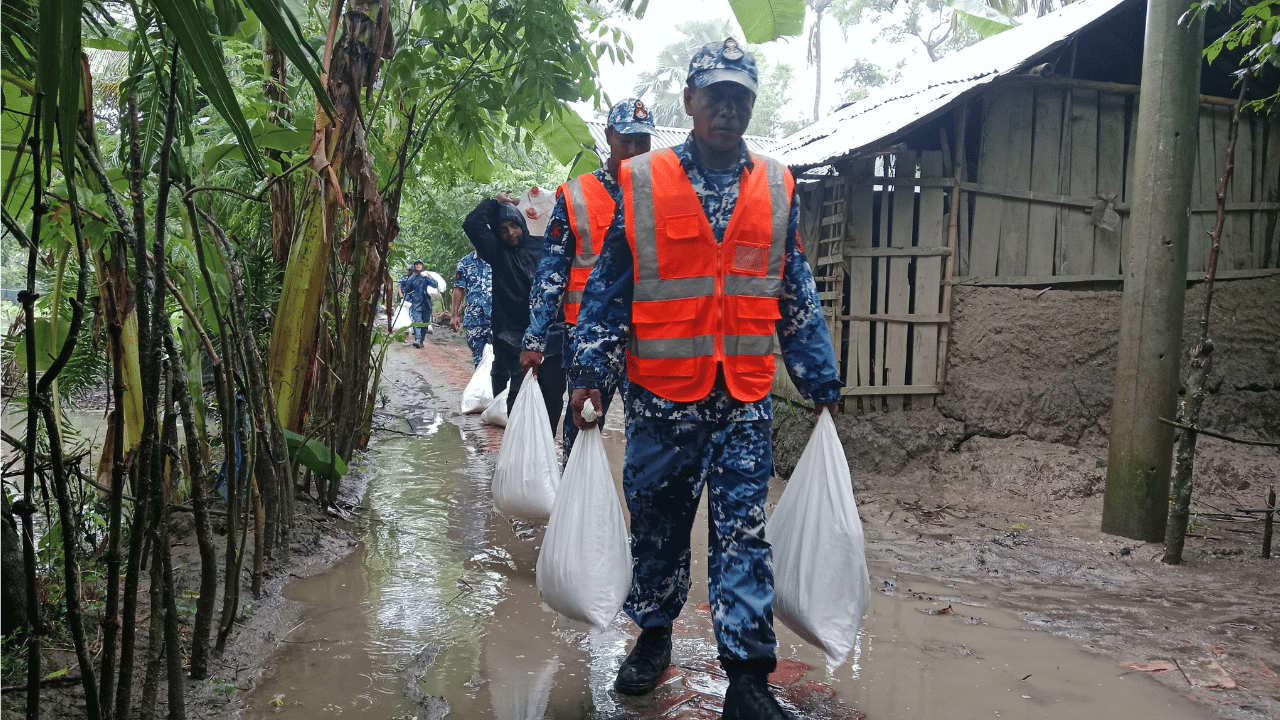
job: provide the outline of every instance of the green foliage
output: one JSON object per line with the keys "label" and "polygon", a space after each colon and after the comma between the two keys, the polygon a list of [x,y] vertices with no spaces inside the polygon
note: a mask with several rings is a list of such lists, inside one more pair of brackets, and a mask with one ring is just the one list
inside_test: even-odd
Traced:
{"label": "green foliage", "polygon": [[427,267],[441,274],[451,287],[457,262],[473,249],[461,228],[463,219],[484,198],[493,196],[504,190],[517,195],[532,186],[552,189],[572,176],[570,170],[556,161],[545,148],[535,144],[527,151],[524,144],[510,139],[500,143],[494,155],[506,159],[497,166],[491,181],[483,183],[467,178],[448,183],[428,178],[416,181],[406,187],[406,198],[400,214],[401,230],[390,258],[389,269],[395,279],[414,258],[424,258]]}
{"label": "green foliage", "polygon": [[871,61],[865,60],[858,60],[844,69],[837,78],[837,82],[844,87],[842,100],[845,104],[858,101],[868,96],[871,90],[895,82],[901,77],[904,61],[900,61],[898,65],[891,69],[886,69]]}
{"label": "green foliage", "polygon": [[350,470],[342,458],[332,452],[329,447],[315,439],[304,436],[286,429],[282,429],[292,459],[313,472],[336,482]]}
{"label": "green foliage", "polygon": [[[1237,77],[1258,76],[1270,69],[1280,68],[1280,53],[1276,52],[1280,39],[1280,0],[1262,0],[1247,6],[1227,31],[1206,46],[1204,56],[1211,65],[1225,52],[1234,58],[1239,55]],[[1250,105],[1257,111],[1265,111],[1274,106],[1280,98],[1280,91],[1276,91],[1269,96],[1252,101]],[[1191,3],[1191,14],[1201,15],[1222,3],[1212,1],[1201,3]]]}
{"label": "green foliage", "polygon": [[804,0],[728,0],[743,30],[743,39],[749,43],[761,43],[776,39],[782,36],[799,36],[804,30],[805,5]]}
{"label": "green foliage", "polygon": [[965,23],[982,37],[987,38],[1018,25],[1017,19],[980,0],[951,0],[949,7],[958,20]]}

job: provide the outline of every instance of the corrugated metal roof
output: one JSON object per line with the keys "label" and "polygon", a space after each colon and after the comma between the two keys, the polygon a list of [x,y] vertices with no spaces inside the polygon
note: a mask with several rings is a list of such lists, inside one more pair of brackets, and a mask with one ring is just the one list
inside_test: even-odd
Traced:
{"label": "corrugated metal roof", "polygon": [[841,109],[781,141],[774,151],[775,157],[795,169],[803,169],[830,164],[903,131],[915,123],[941,112],[962,95],[1001,76],[1025,69],[1028,64],[1125,3],[1142,0],[1079,0],[1053,13],[1010,29],[917,70],[890,87],[880,89],[865,99]]}
{"label": "corrugated metal roof", "polygon": [[[651,142],[651,149],[659,149],[673,146],[683,143],[691,130],[684,128],[658,126]],[[586,122],[595,142],[596,150],[603,164],[607,164],[609,153],[609,147],[605,137],[606,122],[589,120]],[[755,136],[743,136],[749,149],[754,152],[771,155],[775,154],[775,148],[782,141],[774,138]]]}

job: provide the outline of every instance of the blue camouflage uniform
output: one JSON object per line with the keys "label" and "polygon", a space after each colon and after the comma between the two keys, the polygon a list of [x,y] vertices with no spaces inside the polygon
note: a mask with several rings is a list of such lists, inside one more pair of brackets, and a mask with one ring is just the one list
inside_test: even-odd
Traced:
{"label": "blue camouflage uniform", "polygon": [[[414,323],[430,323],[433,313],[433,304],[429,292],[430,288],[439,288],[436,280],[429,276],[424,276],[415,271],[411,271],[399,280],[399,288],[404,298],[410,301],[410,316]],[[428,327],[413,327],[416,344],[423,344]]]}
{"label": "blue camouflage uniform", "polygon": [[[545,233],[541,257],[530,295],[531,322],[523,341],[523,350],[556,355],[561,349],[548,348],[548,331],[557,323],[570,272],[571,261],[582,245],[569,218],[566,192],[559,192]],[[656,131],[652,116],[639,98],[626,98],[612,105],[607,120],[607,127],[626,135],[644,134],[653,135]],[[602,407],[596,408],[602,419],[610,407],[615,390],[626,383],[624,349],[619,345],[606,374],[599,377]],[[615,208],[621,203],[622,191],[607,165],[589,174],[598,180],[613,201]],[[570,412],[565,413],[562,436],[565,461],[571,453],[578,431]],[[565,336],[564,357],[569,356],[573,325]]]}
{"label": "blue camouflage uniform", "polygon": [[[523,338],[523,350],[568,357],[568,348],[548,348],[548,332],[558,325],[565,325],[559,311],[569,272],[571,258],[577,251],[577,237],[569,224],[564,195],[559,195],[552,211],[542,245],[542,252],[530,296],[530,325]],[[607,412],[614,392],[623,376],[625,357],[620,345],[611,360],[608,372],[602,375],[600,386],[603,408],[596,408],[602,416]],[[604,167],[590,173],[600,181],[617,205],[621,200],[621,188]],[[566,412],[562,436],[566,461],[578,433],[571,413]],[[571,342],[572,326],[566,326],[570,329],[562,335],[567,343]]]}
{"label": "blue camouflage uniform", "polygon": [[465,292],[462,324],[466,337],[467,343],[473,354],[473,363],[478,366],[483,356],[484,345],[491,342],[490,313],[492,294],[492,274],[490,266],[473,251],[463,257],[458,263],[453,286]]}
{"label": "blue camouflage uniform", "polygon": [[[633,582],[624,609],[641,628],[670,625],[685,603],[690,580],[690,533],[703,486],[708,484],[711,532],[708,588],[721,661],[762,663],[771,670],[776,657],[772,619],[773,573],[770,547],[765,538],[765,502],[773,469],[771,437],[772,403],[770,395],[752,403],[734,400],[720,380],[706,398],[691,402],[670,401],[631,381],[626,393],[627,444],[623,483],[632,528]],[[570,372],[573,388],[601,388],[628,336],[633,288],[633,257],[626,238],[624,210],[619,206],[584,294]],[[786,237],[783,288],[776,330],[784,362],[799,391],[819,404],[837,401],[842,386],[814,281],[798,237],[799,202],[793,194]],[[712,170],[699,163],[693,134],[674,149],[693,186],[717,239],[721,240],[736,203],[743,166],[753,162],[743,143],[738,164],[729,170]]]}

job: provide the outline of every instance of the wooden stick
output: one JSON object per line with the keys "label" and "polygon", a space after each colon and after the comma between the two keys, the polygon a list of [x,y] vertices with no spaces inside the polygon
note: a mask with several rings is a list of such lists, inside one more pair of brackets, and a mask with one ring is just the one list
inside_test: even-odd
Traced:
{"label": "wooden stick", "polygon": [[1280,447],[1280,442],[1257,440],[1251,440],[1233,437],[1220,433],[1200,428],[1196,426],[1184,424],[1161,417],[1158,421],[1176,428],[1226,440],[1235,443],[1240,444],[1271,447]]}
{"label": "wooden stick", "polygon": [[[941,315],[949,318],[951,314],[954,270],[954,258],[958,243],[960,204],[962,198],[960,186],[964,178],[965,156],[965,137],[967,126],[967,104],[963,103],[958,107],[958,116],[956,124],[957,132],[953,165],[954,183],[951,188],[950,215],[948,225],[947,248],[943,278],[943,289]],[[950,323],[946,322],[939,329],[936,381],[938,388],[945,388],[947,373],[947,359]]]}
{"label": "wooden stick", "polygon": [[1267,500],[1267,510],[1264,520],[1264,524],[1262,546],[1262,557],[1268,560],[1271,556],[1271,546],[1273,534],[1273,519],[1275,514],[1276,504],[1276,494],[1274,482],[1270,487]]}

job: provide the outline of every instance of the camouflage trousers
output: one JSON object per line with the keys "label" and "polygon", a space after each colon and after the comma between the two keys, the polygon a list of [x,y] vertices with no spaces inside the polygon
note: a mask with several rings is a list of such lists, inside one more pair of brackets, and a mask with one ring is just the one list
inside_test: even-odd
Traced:
{"label": "camouflage trousers", "polygon": [[720,660],[774,660],[776,641],[772,618],[773,576],[771,549],[765,538],[765,502],[773,469],[771,421],[723,422],[675,422],[650,416],[629,418],[623,487],[631,517],[633,581],[624,609],[641,628],[671,624],[686,601],[690,581],[691,531],[704,485],[709,491],[709,596]]}
{"label": "camouflage trousers", "polygon": [[491,343],[491,330],[489,325],[479,325],[475,326],[463,326],[466,337],[467,344],[473,355],[473,365],[478,367],[483,358],[483,349],[485,345]]}

